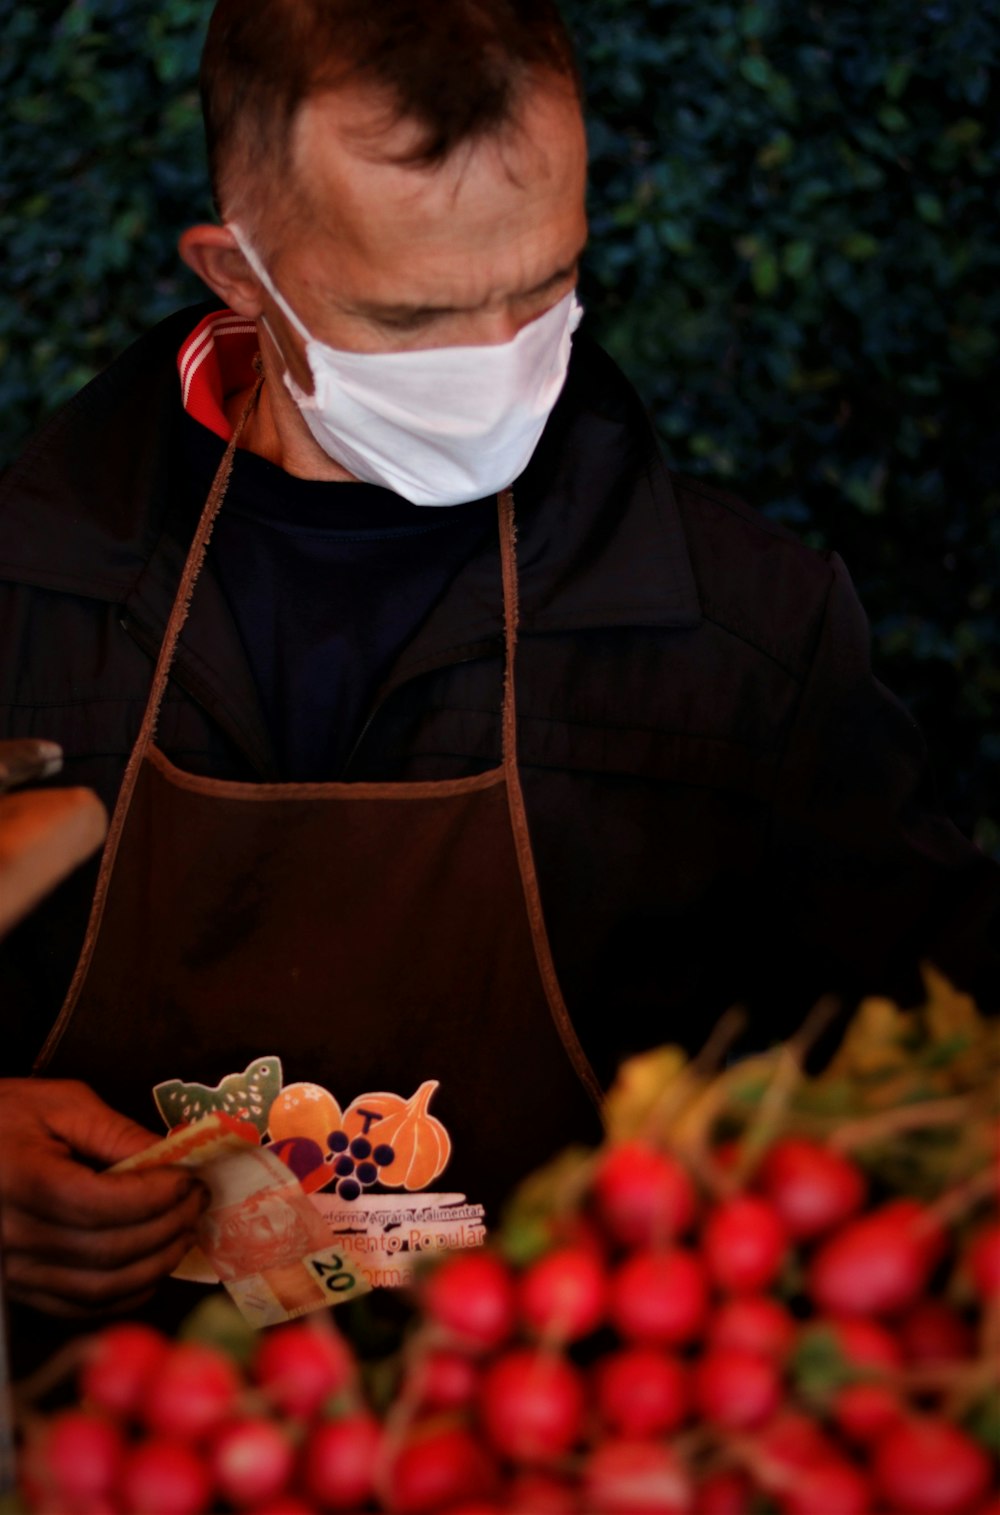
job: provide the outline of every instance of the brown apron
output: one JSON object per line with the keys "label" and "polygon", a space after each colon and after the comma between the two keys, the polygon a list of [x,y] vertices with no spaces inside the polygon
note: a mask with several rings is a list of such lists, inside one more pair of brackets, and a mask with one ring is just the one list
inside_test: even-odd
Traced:
{"label": "brown apron", "polygon": [[[502,766],[475,777],[445,782],[371,783],[242,783],[202,777],[179,770],[154,743],[157,718],[181,630],[231,470],[239,426],[217,473],[188,556],[160,651],[147,708],[112,821],[83,950],[67,999],[37,1062],[36,1073],[85,1079],[111,1106],[156,1129],[152,1087],[171,1084],[169,1111],[194,1114],[224,1098],[214,1087],[228,1079],[230,1110],[252,1102],[267,1140],[254,1069],[274,1094],[276,1058],[282,1083],[321,1085],[377,1146],[381,1120],[396,1142],[395,1185],[410,1154],[409,1185],[465,1195],[491,1217],[515,1181],[571,1141],[600,1139],[600,1091],[563,1002],[547,940],[516,758],[515,656],[518,588],[512,494],[498,499],[506,641]],[[366,1169],[367,1193],[392,1193]]]}

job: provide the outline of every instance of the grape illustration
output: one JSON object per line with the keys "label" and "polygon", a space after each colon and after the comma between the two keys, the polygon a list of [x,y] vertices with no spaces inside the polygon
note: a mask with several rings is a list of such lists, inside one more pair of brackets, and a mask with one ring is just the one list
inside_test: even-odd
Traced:
{"label": "grape illustration", "polygon": [[376,1146],[363,1134],[352,1139],[347,1131],[338,1128],[327,1135],[326,1145],[331,1155],[326,1159],[337,1179],[336,1192],[340,1199],[350,1201],[358,1198],[363,1190],[378,1182],[381,1170],[390,1167],[396,1155],[393,1147],[385,1142]]}

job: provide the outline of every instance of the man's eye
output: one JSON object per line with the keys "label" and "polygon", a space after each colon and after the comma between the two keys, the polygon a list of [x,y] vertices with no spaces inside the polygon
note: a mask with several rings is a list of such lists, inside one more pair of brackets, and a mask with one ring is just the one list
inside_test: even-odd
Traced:
{"label": "man's eye", "polygon": [[551,281],[542,289],[533,293],[526,302],[540,312],[547,310],[557,303],[576,287],[577,281],[577,270],[573,271]]}
{"label": "man's eye", "polygon": [[412,332],[422,330],[431,324],[435,318],[433,313],[415,313],[415,314],[396,317],[385,316],[380,318],[379,323],[382,327],[395,332]]}

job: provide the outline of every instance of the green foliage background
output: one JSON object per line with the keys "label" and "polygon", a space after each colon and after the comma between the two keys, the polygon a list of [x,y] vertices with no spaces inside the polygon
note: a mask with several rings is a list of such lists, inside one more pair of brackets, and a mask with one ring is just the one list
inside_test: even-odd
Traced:
{"label": "green foliage background", "polygon": [[[933,750],[945,805],[984,848],[1000,853],[1000,271],[1000,9],[990,0],[564,0],[587,75],[592,162],[592,245],[583,283],[590,324],[638,384],[657,421],[673,466],[722,482],[817,545],[835,546],[848,562],[872,621],[876,669],[919,718]],[[210,212],[194,77],[210,0],[0,0],[0,240],[8,265],[0,306],[0,455],[8,462],[32,427],[153,321],[202,293],[174,255],[177,231]]]}

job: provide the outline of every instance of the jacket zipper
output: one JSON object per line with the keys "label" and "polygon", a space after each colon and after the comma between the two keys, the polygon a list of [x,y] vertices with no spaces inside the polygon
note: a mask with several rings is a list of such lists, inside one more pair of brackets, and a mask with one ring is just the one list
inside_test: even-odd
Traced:
{"label": "jacket zipper", "polygon": [[359,732],[339,772],[339,779],[344,780],[375,719],[391,696],[417,678],[444,668],[456,668],[479,660],[487,653],[503,647],[502,639],[498,637],[479,644],[473,649],[456,658],[444,659],[422,667],[416,672],[395,680],[390,678],[377,692]]}

